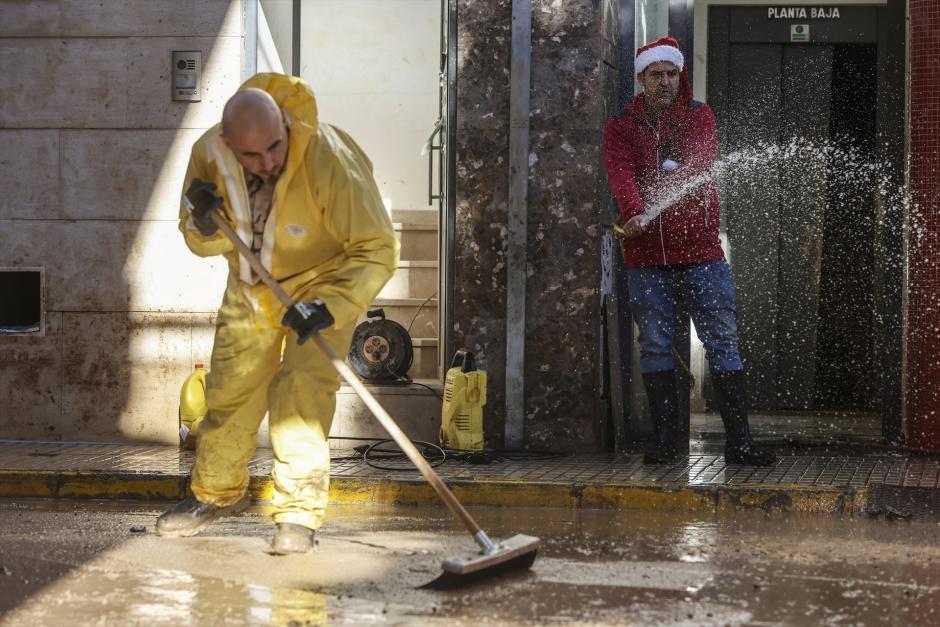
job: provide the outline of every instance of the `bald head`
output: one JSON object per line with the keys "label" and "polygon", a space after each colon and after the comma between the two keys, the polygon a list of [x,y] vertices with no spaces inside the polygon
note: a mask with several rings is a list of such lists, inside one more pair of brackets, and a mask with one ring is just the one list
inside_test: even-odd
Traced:
{"label": "bald head", "polygon": [[239,91],[229,99],[224,108],[222,118],[222,137],[242,165],[252,173],[266,180],[278,177],[286,158],[288,143],[288,131],[284,114],[272,97],[264,90],[249,88]]}
{"label": "bald head", "polygon": [[238,133],[260,126],[269,126],[280,121],[281,114],[280,109],[272,97],[265,91],[254,88],[248,88],[237,92],[227,102],[223,110],[222,121],[222,127],[223,135],[230,137]]}

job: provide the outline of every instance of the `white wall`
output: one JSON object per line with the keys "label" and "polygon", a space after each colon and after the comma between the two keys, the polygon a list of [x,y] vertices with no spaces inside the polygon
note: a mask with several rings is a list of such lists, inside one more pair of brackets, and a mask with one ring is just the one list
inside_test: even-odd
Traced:
{"label": "white wall", "polygon": [[271,71],[292,74],[292,58],[293,0],[260,0],[258,15],[258,72]]}
{"label": "white wall", "polygon": [[349,132],[373,160],[376,180],[383,195],[395,209],[428,209],[427,196],[428,172],[427,157],[420,156],[420,150],[433,128],[438,116],[438,97],[440,0],[306,0],[301,7],[301,76],[312,85],[317,97],[321,120],[338,126]]}

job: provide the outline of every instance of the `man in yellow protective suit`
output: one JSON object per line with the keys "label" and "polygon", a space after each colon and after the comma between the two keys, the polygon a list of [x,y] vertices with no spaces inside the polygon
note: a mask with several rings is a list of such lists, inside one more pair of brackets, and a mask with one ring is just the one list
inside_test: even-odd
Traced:
{"label": "man in yellow protective suit", "polygon": [[[276,74],[259,74],[248,80],[224,107],[222,123],[209,130],[194,144],[185,183],[179,226],[190,249],[199,256],[225,255],[230,267],[227,284],[218,319],[206,394],[208,414],[199,426],[191,495],[157,519],[156,532],[166,536],[192,536],[218,517],[239,512],[248,505],[248,462],[254,452],[257,430],[267,411],[274,454],[274,519],[279,528],[272,542],[273,553],[305,552],[314,544],[314,532],[322,523],[328,499],[329,471],[329,434],[339,376],[314,342],[300,344],[297,340],[318,332],[340,355],[347,351],[358,315],[367,308],[396,269],[400,248],[372,175],[371,162],[351,138],[340,129],[318,122],[314,94],[302,79]],[[287,312],[211,220],[215,210],[251,248],[297,304]]]}

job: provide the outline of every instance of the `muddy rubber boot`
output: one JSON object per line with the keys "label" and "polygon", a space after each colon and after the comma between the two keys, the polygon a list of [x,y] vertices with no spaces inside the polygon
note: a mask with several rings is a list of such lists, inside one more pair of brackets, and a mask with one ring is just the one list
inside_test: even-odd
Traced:
{"label": "muddy rubber boot", "polygon": [[310,550],[315,544],[315,531],[307,527],[293,523],[278,523],[278,529],[271,543],[271,552],[277,555],[284,555],[294,553],[304,553]]}
{"label": "muddy rubber boot", "polygon": [[726,433],[725,459],[727,463],[760,466],[767,466],[775,464],[778,458],[773,452],[756,447],[750,435],[747,412],[747,402],[746,383],[743,370],[712,374],[712,380],[719,409]]}
{"label": "muddy rubber boot", "polygon": [[190,495],[175,505],[168,511],[158,518],[155,530],[158,535],[172,537],[186,537],[194,535],[214,521],[222,517],[236,514],[244,510],[250,504],[250,498],[246,493],[240,500],[230,506],[218,507],[198,501],[195,496]]}
{"label": "muddy rubber boot", "polygon": [[674,370],[669,370],[642,374],[643,380],[648,399],[656,434],[656,444],[644,453],[644,464],[666,464],[675,463],[678,458],[678,446],[679,418],[676,383]]}

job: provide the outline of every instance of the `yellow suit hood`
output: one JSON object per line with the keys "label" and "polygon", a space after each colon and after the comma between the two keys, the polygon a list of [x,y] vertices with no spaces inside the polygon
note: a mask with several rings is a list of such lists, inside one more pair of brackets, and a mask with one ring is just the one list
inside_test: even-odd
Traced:
{"label": "yellow suit hood", "polygon": [[297,77],[271,73],[258,73],[242,84],[239,90],[251,88],[261,89],[270,94],[278,105],[288,113],[292,120],[300,121],[314,128],[318,126],[318,113],[315,96],[309,84]]}
{"label": "yellow suit hood", "polygon": [[[353,321],[370,304],[398,266],[399,245],[372,174],[372,163],[358,145],[341,129],[318,122],[316,101],[310,86],[300,78],[263,72],[246,81],[240,89],[255,87],[267,91],[291,118],[287,158],[275,187],[274,198],[262,240],[261,262],[295,300],[322,298],[340,327]],[[250,202],[245,184],[244,169],[221,138],[221,124],[211,127],[194,145],[183,188],[184,192],[194,178],[215,183],[224,202],[219,211],[244,241],[250,241],[251,228]],[[265,286],[259,283],[248,265],[221,232],[207,238],[198,233],[185,207],[180,207],[180,228],[190,249],[199,256],[226,255],[230,268],[226,301],[240,293],[264,323],[279,324],[284,309]]]}

